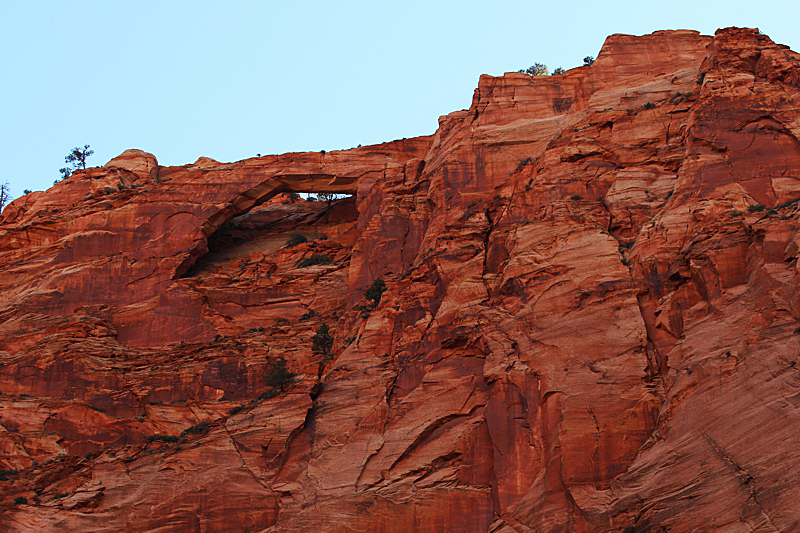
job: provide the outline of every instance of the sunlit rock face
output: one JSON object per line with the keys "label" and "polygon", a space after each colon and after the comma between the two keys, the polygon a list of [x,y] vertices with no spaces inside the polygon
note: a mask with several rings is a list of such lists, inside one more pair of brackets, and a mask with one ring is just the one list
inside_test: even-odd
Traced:
{"label": "sunlit rock face", "polygon": [[[551,77],[482,76],[469,109],[441,117],[435,135],[340,151],[284,154],[225,164],[206,158],[182,167],[161,167],[152,154],[134,150],[10,204],[0,221],[0,531],[263,532],[681,532],[800,531],[800,345],[798,276],[800,183],[800,56],[754,30],[728,28],[711,37],[684,30],[609,37],[594,63]],[[308,202],[293,192],[347,194],[343,200]],[[283,361],[295,377],[275,382]],[[333,344],[319,335],[327,324]]]}

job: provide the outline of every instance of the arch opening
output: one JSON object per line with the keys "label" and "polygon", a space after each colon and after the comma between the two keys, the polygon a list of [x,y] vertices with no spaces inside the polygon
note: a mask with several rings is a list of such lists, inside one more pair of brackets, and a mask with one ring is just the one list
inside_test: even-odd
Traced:
{"label": "arch opening", "polygon": [[344,246],[352,246],[357,238],[358,212],[356,206],[358,179],[321,174],[304,174],[275,177],[238,197],[222,215],[224,222],[209,221],[205,242],[195,251],[194,258],[186,258],[192,262],[176,272],[178,278],[191,278],[212,272],[223,263],[257,253],[271,254],[284,247],[291,234],[299,233],[309,240],[331,239]]}

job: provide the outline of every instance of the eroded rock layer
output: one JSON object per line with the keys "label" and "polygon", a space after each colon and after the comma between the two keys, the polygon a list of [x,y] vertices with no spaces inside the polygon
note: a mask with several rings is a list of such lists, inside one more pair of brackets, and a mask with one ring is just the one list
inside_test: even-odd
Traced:
{"label": "eroded rock layer", "polygon": [[[343,151],[266,156],[226,165],[203,157],[191,166],[163,167],[149,154],[131,149],[102,167],[85,170],[49,189],[16,199],[0,217],[0,519],[2,531],[265,532],[689,532],[800,531],[800,328],[798,278],[800,175],[800,56],[754,30],[728,28],[711,37],[687,30],[608,38],[594,64],[549,77],[482,76],[470,109],[446,115],[435,135]],[[327,192],[353,195],[330,203],[299,201],[291,192]],[[283,362],[295,378],[279,380]]]}

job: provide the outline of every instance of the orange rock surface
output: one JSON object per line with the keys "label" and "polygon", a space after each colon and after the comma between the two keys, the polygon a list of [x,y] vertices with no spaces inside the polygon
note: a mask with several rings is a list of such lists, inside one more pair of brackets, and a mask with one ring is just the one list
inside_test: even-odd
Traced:
{"label": "orange rock surface", "polygon": [[[435,135],[329,153],[293,153],[224,164],[205,158],[181,167],[160,167],[153,155],[135,150],[9,204],[0,218],[0,530],[12,532],[473,532],[800,532],[800,269],[800,56],[755,30],[727,28],[712,37],[685,30],[608,38],[594,64],[549,77],[482,76],[469,109],[442,117]],[[330,203],[297,200],[291,192],[327,192],[353,195]],[[387,287],[377,302],[369,289],[379,277]],[[319,340],[324,323],[334,337],[330,350]],[[284,360],[294,379],[275,381]],[[296,233],[307,241],[286,245]]]}

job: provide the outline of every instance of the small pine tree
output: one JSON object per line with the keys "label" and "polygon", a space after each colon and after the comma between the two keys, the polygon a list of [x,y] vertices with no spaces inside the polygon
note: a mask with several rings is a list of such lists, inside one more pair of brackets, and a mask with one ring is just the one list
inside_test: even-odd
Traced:
{"label": "small pine tree", "polygon": [[5,183],[0,184],[0,212],[3,208],[11,200],[10,189],[8,182],[3,182]]}
{"label": "small pine tree", "polygon": [[330,358],[330,350],[332,349],[334,338],[329,331],[329,326],[326,324],[322,324],[317,331],[312,339],[312,350],[313,352],[322,354],[323,363],[327,363]]}
{"label": "small pine tree", "polygon": [[281,356],[276,360],[266,378],[266,384],[273,389],[284,392],[288,386],[292,383],[296,374],[288,370],[287,367],[286,360]]}
{"label": "small pine tree", "polygon": [[61,168],[59,170],[61,177],[54,182],[54,184],[66,179],[70,177],[73,171],[77,169],[86,169],[86,159],[94,153],[94,151],[90,149],[90,145],[86,144],[83,148],[78,147],[74,147],[67,157],[65,157],[65,162],[70,166]]}
{"label": "small pine tree", "polygon": [[589,66],[593,64],[595,60],[596,59],[592,56],[587,56],[583,59],[584,65],[585,66]]}
{"label": "small pine tree", "polygon": [[65,157],[65,162],[72,165],[74,169],[79,169],[77,168],[86,169],[86,159],[94,153],[94,151],[90,149],[90,145],[86,144],[83,148],[77,147],[73,148],[69,155]]}

